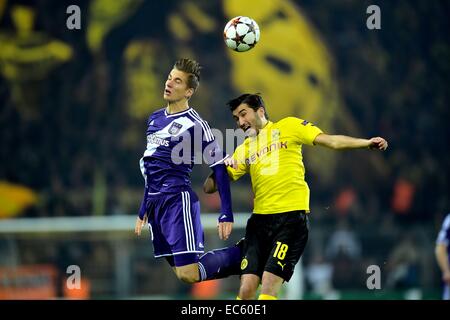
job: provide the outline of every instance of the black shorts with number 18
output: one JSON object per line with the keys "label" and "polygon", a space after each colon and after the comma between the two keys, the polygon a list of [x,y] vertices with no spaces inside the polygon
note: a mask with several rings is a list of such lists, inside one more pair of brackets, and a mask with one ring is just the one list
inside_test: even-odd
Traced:
{"label": "black shorts with number 18", "polygon": [[299,260],[307,243],[309,230],[308,214],[303,211],[294,211],[290,212],[275,214],[252,214],[247,223],[245,239],[243,250],[243,258],[241,264],[241,268],[242,274],[253,274],[257,275],[261,278],[264,271],[270,272],[282,278],[287,282],[291,278],[296,264]]}

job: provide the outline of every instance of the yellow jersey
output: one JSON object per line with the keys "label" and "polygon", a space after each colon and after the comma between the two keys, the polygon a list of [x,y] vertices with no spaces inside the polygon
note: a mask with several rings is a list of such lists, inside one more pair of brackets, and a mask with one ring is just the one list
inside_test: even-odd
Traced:
{"label": "yellow jersey", "polygon": [[302,159],[302,144],[313,145],[315,139],[322,131],[311,123],[305,120],[293,117],[287,117],[275,123],[269,121],[256,137],[247,137],[242,144],[237,147],[232,157],[237,160],[238,169],[227,167],[229,178],[234,181],[238,179],[246,173],[250,174],[254,196],[254,214],[274,214],[298,210],[304,210],[309,211],[309,201],[310,191],[305,179],[305,169]]}

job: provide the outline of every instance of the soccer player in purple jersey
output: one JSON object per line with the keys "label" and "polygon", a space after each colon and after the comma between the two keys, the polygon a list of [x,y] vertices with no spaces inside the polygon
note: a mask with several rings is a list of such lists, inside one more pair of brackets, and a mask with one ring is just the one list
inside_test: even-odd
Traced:
{"label": "soccer player in purple jersey", "polygon": [[148,119],[147,140],[147,147],[140,162],[141,170],[145,180],[145,191],[135,228],[135,234],[140,235],[142,228],[148,221],[152,237],[155,258],[164,257],[173,268],[178,278],[187,283],[194,283],[199,281],[222,278],[234,274],[239,274],[241,257],[239,246],[214,250],[202,255],[204,251],[204,236],[200,218],[200,206],[198,198],[191,187],[190,175],[194,163],[198,163],[198,154],[210,166],[216,179],[221,200],[221,213],[218,220],[218,232],[221,239],[227,240],[233,228],[233,218],[230,187],[226,168],[223,162],[227,156],[219,147],[209,126],[188,103],[199,85],[200,77],[200,66],[195,60],[181,59],[176,62],[165,83],[164,98],[168,106],[154,112]]}
{"label": "soccer player in purple jersey", "polygon": [[443,296],[443,300],[450,300],[450,212],[443,221],[442,227],[439,233],[436,241],[435,252],[437,262],[441,270],[442,274],[442,280],[444,284]]}

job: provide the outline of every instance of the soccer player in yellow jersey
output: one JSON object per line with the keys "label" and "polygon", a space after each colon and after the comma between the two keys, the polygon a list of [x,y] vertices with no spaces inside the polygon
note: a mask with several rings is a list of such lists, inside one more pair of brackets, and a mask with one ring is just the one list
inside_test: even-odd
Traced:
{"label": "soccer player in yellow jersey", "polygon": [[[259,299],[276,299],[279,290],[284,281],[289,281],[306,245],[308,236],[309,188],[305,180],[305,169],[302,158],[302,145],[318,145],[334,149],[351,149],[364,148],[385,150],[388,144],[385,139],[378,137],[363,139],[340,135],[329,135],[308,121],[294,117],[287,117],[275,123],[269,121],[263,99],[259,94],[244,94],[228,102],[237,125],[245,131],[248,136],[243,143],[237,147],[232,157],[225,160],[230,179],[235,181],[246,173],[250,173],[254,195],[254,211],[247,223],[241,265],[242,274],[238,299],[254,299],[260,283],[261,289]],[[216,190],[214,176],[210,175],[204,183],[204,192],[211,193]]]}

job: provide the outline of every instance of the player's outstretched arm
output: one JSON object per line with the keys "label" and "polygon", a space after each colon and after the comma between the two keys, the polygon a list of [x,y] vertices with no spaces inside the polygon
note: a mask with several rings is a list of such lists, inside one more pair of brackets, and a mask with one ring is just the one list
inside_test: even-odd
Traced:
{"label": "player's outstretched arm", "polygon": [[[211,194],[217,191],[217,184],[214,172],[212,172],[206,179],[204,182],[203,187],[203,191],[208,194]],[[225,166],[229,166],[235,169],[237,169],[237,161],[232,158],[228,158],[224,160],[224,162]]]}
{"label": "player's outstretched arm", "polygon": [[149,187],[146,180],[144,191],[144,194],[141,203],[138,216],[136,220],[135,227],[135,233],[139,236],[140,236],[142,228],[146,225],[148,219],[146,209],[147,198],[148,198]]}
{"label": "player's outstretched arm", "polygon": [[232,204],[230,186],[230,181],[227,172],[226,166],[222,163],[216,165],[212,167],[218,191],[220,196],[221,202],[221,213],[218,219],[218,233],[220,239],[227,240],[232,230],[233,224],[234,218],[233,220]]}
{"label": "player's outstretched arm", "polygon": [[320,133],[314,140],[314,144],[337,150],[350,149],[356,149],[365,148],[382,150],[382,151],[387,149],[388,145],[387,141],[381,137],[374,137],[370,139],[366,139],[356,138],[348,136],[342,135],[329,135],[324,133]]}

